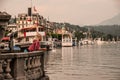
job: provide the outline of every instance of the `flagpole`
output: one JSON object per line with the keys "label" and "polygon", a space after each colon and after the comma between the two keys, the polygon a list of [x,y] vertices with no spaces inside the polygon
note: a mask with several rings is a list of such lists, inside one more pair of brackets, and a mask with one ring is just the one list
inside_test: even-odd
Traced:
{"label": "flagpole", "polygon": [[31,1],[31,9],[32,7],[32,0]]}
{"label": "flagpole", "polygon": [[38,12],[37,14],[37,33],[39,32],[39,28],[38,25],[39,27],[39,23]]}
{"label": "flagpole", "polygon": [[31,1],[31,14],[32,12],[32,0]]}

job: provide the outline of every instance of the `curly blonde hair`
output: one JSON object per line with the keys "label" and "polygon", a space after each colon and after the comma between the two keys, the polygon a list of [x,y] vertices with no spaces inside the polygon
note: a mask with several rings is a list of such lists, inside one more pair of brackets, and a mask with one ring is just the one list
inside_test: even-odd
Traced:
{"label": "curly blonde hair", "polygon": [[39,40],[40,42],[42,38],[42,37],[37,31],[36,37],[35,35],[35,39]]}

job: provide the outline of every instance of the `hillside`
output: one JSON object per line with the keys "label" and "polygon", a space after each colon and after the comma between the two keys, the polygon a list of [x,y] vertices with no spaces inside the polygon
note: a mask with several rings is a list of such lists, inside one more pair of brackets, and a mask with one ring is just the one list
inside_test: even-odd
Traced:
{"label": "hillside", "polygon": [[99,25],[120,25],[120,13],[115,16],[111,18],[100,23]]}
{"label": "hillside", "polygon": [[102,32],[106,34],[111,34],[116,36],[120,36],[120,25],[100,25],[98,26],[85,26],[91,28],[92,28],[96,31]]}

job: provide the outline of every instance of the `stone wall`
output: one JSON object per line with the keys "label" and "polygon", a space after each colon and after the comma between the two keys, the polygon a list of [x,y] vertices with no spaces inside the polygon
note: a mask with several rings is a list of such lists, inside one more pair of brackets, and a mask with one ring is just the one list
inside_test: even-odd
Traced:
{"label": "stone wall", "polygon": [[22,53],[11,53],[1,54],[0,57],[0,80],[49,80],[49,79],[46,75],[45,77],[44,66],[44,52],[38,51],[34,51],[36,52]]}

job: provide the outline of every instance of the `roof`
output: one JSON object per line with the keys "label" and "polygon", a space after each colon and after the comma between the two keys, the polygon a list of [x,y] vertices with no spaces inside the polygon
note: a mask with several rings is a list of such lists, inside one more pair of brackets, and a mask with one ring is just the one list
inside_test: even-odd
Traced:
{"label": "roof", "polygon": [[0,15],[10,15],[6,12],[0,12]]}
{"label": "roof", "polygon": [[6,12],[0,12],[0,17],[3,18],[10,18],[12,16]]}
{"label": "roof", "polygon": [[[20,30],[29,30],[34,29],[38,26],[36,26],[32,27],[23,28]],[[40,27],[38,28],[42,28],[44,27]]]}
{"label": "roof", "polygon": [[35,28],[37,27],[29,27],[25,28],[20,29],[22,30],[30,30]]}

